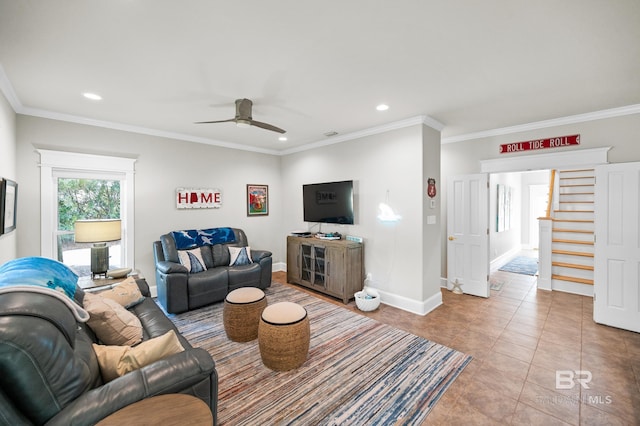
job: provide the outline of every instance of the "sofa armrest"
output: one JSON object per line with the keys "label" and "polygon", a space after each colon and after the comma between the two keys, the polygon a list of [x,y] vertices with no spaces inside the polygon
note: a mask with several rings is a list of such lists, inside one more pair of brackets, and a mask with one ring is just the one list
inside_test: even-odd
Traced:
{"label": "sofa armrest", "polygon": [[251,250],[253,261],[260,264],[261,270],[260,281],[258,287],[264,290],[271,285],[272,273],[272,254],[270,251],[262,250]]}
{"label": "sofa armrest", "polygon": [[258,263],[261,259],[272,256],[272,252],[264,250],[257,250],[251,249],[251,256],[253,261]]}
{"label": "sofa armrest", "polygon": [[157,261],[156,264],[156,269],[161,272],[165,274],[178,273],[188,273],[187,269],[184,265],[177,263],[169,261]]}
{"label": "sofa armrest", "polygon": [[142,295],[146,297],[150,297],[151,295],[149,286],[145,279],[136,279],[136,282],[140,291]]}
{"label": "sofa armrest", "polygon": [[[195,348],[175,354],[139,369],[126,374],[103,385],[85,393],[75,400],[47,422],[48,425],[94,424],[116,411],[145,398],[163,394],[180,393],[191,394],[200,398],[208,404],[215,419],[217,408],[217,375],[214,362],[210,354],[202,348]],[[202,389],[202,382],[209,381],[210,395],[204,395],[194,389]]]}
{"label": "sofa armrest", "polygon": [[178,272],[169,273],[165,273],[156,268],[156,279],[157,299],[168,313],[180,313],[189,310],[189,297],[188,283],[189,275],[186,271],[182,273]]}

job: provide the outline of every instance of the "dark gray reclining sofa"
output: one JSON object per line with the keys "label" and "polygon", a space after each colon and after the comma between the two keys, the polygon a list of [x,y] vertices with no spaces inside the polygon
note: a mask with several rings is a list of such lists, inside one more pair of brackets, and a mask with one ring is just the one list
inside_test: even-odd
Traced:
{"label": "dark gray reclining sofa", "polygon": [[[92,425],[116,411],[145,398],[163,394],[183,393],[198,397],[210,407],[215,421],[217,412],[218,378],[213,359],[206,350],[192,347],[150,296],[149,288],[145,280],[136,280],[145,300],[128,309],[139,318],[143,328],[143,341],[162,335],[173,329],[185,350],[128,373],[107,383],[103,381],[92,343],[100,343],[86,323],[78,322],[69,308],[58,298],[45,294],[17,291],[0,295],[0,425]],[[85,292],[77,286],[74,299],[82,307]]]}
{"label": "dark gray reclining sofa", "polygon": [[251,286],[265,289],[271,285],[272,263],[272,252],[250,248],[252,263],[245,265],[229,266],[230,258],[229,247],[249,247],[247,236],[243,230],[236,228],[212,228],[204,231],[224,230],[224,238],[217,240],[202,238],[192,240],[188,248],[199,247],[207,270],[194,273],[188,271],[187,267],[180,263],[178,251],[183,248],[175,241],[182,233],[194,235],[202,230],[175,231],[162,235],[159,240],[152,243],[155,263],[157,294],[158,299],[168,313],[180,313],[223,300],[229,292],[238,288]]}

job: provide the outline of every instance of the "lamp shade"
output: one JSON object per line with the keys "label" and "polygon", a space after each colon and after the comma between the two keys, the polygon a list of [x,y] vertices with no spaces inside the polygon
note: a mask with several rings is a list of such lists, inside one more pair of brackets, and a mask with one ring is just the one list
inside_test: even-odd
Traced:
{"label": "lamp shade", "polygon": [[76,221],[74,225],[75,235],[75,242],[80,243],[92,243],[101,242],[116,241],[121,239],[121,219],[107,219],[105,220],[82,220]]}

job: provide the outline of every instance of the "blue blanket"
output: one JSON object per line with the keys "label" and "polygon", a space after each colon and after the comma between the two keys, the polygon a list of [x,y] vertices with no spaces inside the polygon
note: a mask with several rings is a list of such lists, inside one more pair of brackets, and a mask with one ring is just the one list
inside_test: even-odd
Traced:
{"label": "blue blanket", "polygon": [[11,260],[0,266],[0,287],[18,286],[22,286],[26,285],[44,287],[62,292],[72,300],[75,294],[78,277],[72,270],[62,263],[49,258],[39,257],[25,257]]}
{"label": "blue blanket", "polygon": [[176,243],[176,248],[179,250],[191,249],[196,247],[226,243],[230,243],[235,241],[235,234],[231,228],[224,228],[196,229],[191,230],[173,231],[171,233]]}

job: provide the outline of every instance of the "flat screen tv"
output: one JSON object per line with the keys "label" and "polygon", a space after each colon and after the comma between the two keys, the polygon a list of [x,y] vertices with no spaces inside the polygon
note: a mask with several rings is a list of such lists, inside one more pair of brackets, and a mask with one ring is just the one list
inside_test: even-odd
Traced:
{"label": "flat screen tv", "polygon": [[354,224],[353,191],[353,180],[345,181],[310,184],[303,185],[304,222],[310,222],[344,224]]}

